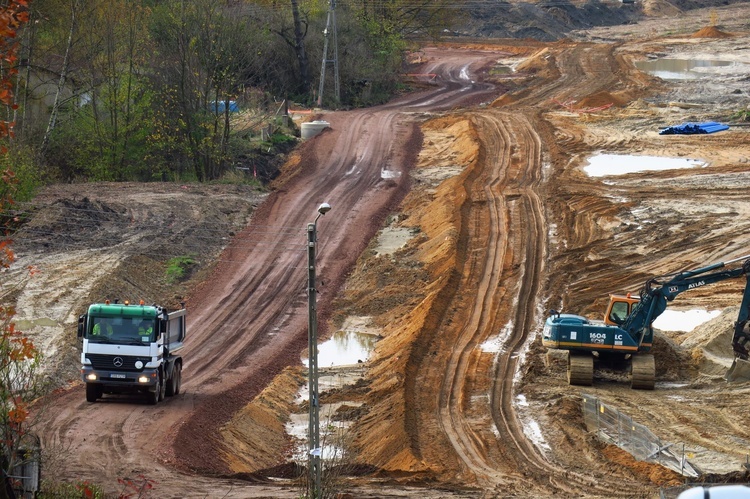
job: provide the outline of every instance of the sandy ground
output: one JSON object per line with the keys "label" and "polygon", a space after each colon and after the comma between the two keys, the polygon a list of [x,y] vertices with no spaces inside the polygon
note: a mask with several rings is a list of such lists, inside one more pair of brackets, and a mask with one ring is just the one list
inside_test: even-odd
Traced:
{"label": "sandy ground", "polygon": [[[514,41],[424,48],[413,72],[440,76],[423,80],[424,90],[379,108],[325,114],[332,128],[300,147],[269,196],[223,189],[142,186],[118,193],[118,186],[59,186],[39,198],[30,226],[46,227],[46,236],[17,238],[23,264],[38,264],[45,278],[15,279],[20,322],[48,348],[58,385],[75,378],[75,344],[69,337],[86,302],[110,294],[152,293],[152,300],[188,300],[192,333],[185,355],[184,394],[153,408],[127,398],[87,404],[79,381],[59,389],[41,418],[40,432],[50,460],[50,475],[68,479],[94,479],[116,493],[118,478],[144,476],[155,481],[155,497],[297,497],[300,493],[289,421],[307,410],[299,389],[306,383],[300,357],[306,348],[305,227],[322,201],[335,208],[319,221],[319,312],[324,336],[368,316],[367,329],[382,337],[369,360],[356,368],[356,382],[323,393],[326,414],[346,422],[344,458],[328,486],[359,497],[652,496],[687,479],[656,462],[639,461],[586,429],[581,406],[584,393],[593,395],[681,450],[705,480],[740,481],[750,442],[744,399],[750,384],[725,384],[722,375],[731,358],[730,334],[744,279],[680,295],[673,308],[727,310],[723,315],[689,333],[664,332],[656,343],[657,388],[647,392],[631,390],[624,376],[600,369],[587,389],[566,385],[563,357],[543,349],[538,336],[548,308],[599,317],[610,292],[635,291],[650,277],[747,255],[749,126],[703,136],[661,136],[658,128],[687,121],[725,120],[732,112],[746,109],[750,38],[743,22],[750,10],[738,5],[635,25],[589,31],[553,44]],[[594,178],[585,174],[586,158],[598,152],[702,159],[708,166]],[[668,83],[636,70],[633,61],[666,57],[734,61],[701,79]],[[194,252],[217,261],[178,291],[162,282],[163,256]],[[54,232],[66,214],[91,214],[92,221]]]}

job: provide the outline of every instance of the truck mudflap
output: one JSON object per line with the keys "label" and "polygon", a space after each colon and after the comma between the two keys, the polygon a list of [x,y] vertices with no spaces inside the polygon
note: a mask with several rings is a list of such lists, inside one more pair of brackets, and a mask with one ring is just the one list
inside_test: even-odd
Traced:
{"label": "truck mudflap", "polygon": [[726,382],[735,382],[750,381],[750,360],[745,360],[735,356],[735,360],[725,376]]}

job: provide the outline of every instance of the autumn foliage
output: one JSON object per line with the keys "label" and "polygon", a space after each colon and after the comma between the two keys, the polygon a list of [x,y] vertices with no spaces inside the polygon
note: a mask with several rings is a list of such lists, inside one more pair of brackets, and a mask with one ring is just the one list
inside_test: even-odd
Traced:
{"label": "autumn foliage", "polygon": [[[7,477],[14,468],[25,459],[25,444],[29,423],[30,403],[36,395],[36,370],[39,354],[32,341],[17,329],[13,321],[15,309],[4,302],[0,307],[0,447],[3,474]],[[0,107],[9,110],[15,109],[13,90],[13,82],[17,71],[18,31],[28,20],[28,0],[5,0],[0,3]],[[13,204],[15,177],[11,167],[1,173],[2,183],[0,190],[0,212],[5,225],[0,240],[0,275],[6,271],[16,259],[11,247],[12,242],[7,221],[11,220],[8,214]],[[5,154],[8,150],[8,143],[13,137],[13,122],[8,119],[0,119],[0,153]],[[0,280],[0,298],[7,293],[4,282]],[[0,487],[0,498],[6,493],[5,487]]]}
{"label": "autumn foliage", "polygon": [[[0,13],[0,62],[3,68],[2,77],[0,81],[0,104],[13,109],[17,107],[13,98],[13,79],[17,73],[17,53],[18,49],[17,32],[29,19],[28,6],[27,0],[6,0]],[[5,120],[0,122],[0,137],[12,137],[13,123]]]}

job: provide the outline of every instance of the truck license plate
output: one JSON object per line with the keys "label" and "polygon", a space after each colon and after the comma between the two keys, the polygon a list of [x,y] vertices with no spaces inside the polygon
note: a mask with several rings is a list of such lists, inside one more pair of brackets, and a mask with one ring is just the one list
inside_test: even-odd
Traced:
{"label": "truck license plate", "polygon": [[116,378],[125,379],[126,377],[126,375],[125,374],[111,373],[110,376],[112,378]]}

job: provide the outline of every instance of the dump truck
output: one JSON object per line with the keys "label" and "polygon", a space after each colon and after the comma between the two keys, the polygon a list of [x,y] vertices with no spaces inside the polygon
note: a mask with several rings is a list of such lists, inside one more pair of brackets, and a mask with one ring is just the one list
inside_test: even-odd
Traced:
{"label": "dump truck", "polygon": [[747,376],[750,371],[748,344],[750,340],[750,282],[747,278],[750,270],[750,255],[725,262],[720,262],[701,268],[655,277],[648,280],[637,295],[610,295],[610,301],[603,320],[592,320],[580,315],[561,313],[552,309],[545,322],[542,335],[543,345],[550,349],[567,350],[567,373],[569,385],[592,385],[595,362],[603,362],[615,369],[629,369],[631,385],[633,389],[653,389],[655,385],[655,359],[651,352],[654,334],[652,324],[665,310],[669,302],[682,292],[730,279],[746,276],[746,283],[738,317],[735,323],[733,339],[734,362],[726,377],[729,381]]}
{"label": "dump truck", "polygon": [[165,397],[180,394],[183,359],[179,354],[186,336],[186,310],[183,304],[181,309],[172,311],[157,305],[131,304],[127,301],[122,303],[106,301],[89,305],[86,313],[80,316],[78,322],[78,336],[82,341],[81,364],[81,375],[85,384],[87,401],[93,403],[107,394],[133,393],[144,394],[150,404],[156,404]]}

